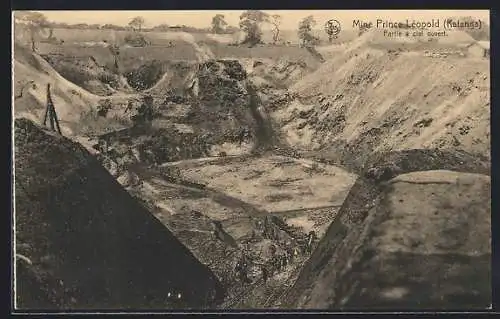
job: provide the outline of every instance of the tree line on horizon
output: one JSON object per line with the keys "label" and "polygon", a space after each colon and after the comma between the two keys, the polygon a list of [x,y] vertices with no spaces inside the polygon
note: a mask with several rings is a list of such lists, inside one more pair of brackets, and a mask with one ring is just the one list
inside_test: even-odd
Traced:
{"label": "tree line on horizon", "polygon": [[[29,34],[32,50],[36,51],[36,42],[42,38],[53,39],[53,30],[58,28],[77,29],[113,30],[122,31],[146,32],[155,31],[159,32],[176,31],[195,33],[232,34],[242,31],[245,35],[241,44],[246,44],[250,46],[254,46],[258,44],[262,44],[262,26],[266,24],[270,26],[273,36],[272,44],[277,44],[280,40],[280,36],[282,16],[276,14],[272,15],[260,10],[247,10],[240,15],[238,27],[231,26],[225,21],[225,16],[221,14],[217,14],[212,18],[210,26],[203,28],[198,28],[185,25],[169,25],[165,23],[147,28],[145,18],[141,16],[137,16],[131,19],[126,27],[113,24],[88,24],[84,23],[72,24],[49,21],[46,16],[39,12],[29,11],[19,11],[14,14],[16,24],[26,26]],[[297,34],[301,47],[311,48],[319,44],[319,38],[313,34],[313,28],[317,23],[313,16],[310,15],[303,18],[299,23],[297,29]],[[489,26],[485,26],[480,30],[475,30],[463,29],[476,40],[489,40]],[[329,37],[330,43],[333,39]],[[463,17],[471,19],[473,17]]]}
{"label": "tree line on horizon", "polygon": [[248,33],[248,41],[252,42],[261,36],[261,25],[266,23],[272,26],[273,36],[273,40],[277,41],[279,38],[282,16],[278,15],[270,15],[260,10],[248,10],[241,14],[240,19],[239,27],[229,25],[225,20],[225,16],[221,14],[217,14],[213,17],[210,25],[205,28],[194,27],[186,25],[171,25],[164,23],[151,27],[145,27],[146,21],[145,17],[139,16],[132,18],[126,26],[107,23],[108,24],[95,24],[79,23],[73,24],[62,22],[49,21],[43,13],[31,11],[20,11],[15,14],[15,23],[29,24],[31,28],[46,29],[48,30],[60,28],[71,29],[107,29],[121,31],[167,31],[178,30],[190,32],[208,32],[218,34],[229,34],[241,31]]}

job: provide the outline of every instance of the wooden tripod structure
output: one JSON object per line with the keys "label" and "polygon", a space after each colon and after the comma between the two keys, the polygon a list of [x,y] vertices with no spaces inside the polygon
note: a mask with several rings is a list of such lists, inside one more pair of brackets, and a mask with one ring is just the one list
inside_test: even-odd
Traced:
{"label": "wooden tripod structure", "polygon": [[44,126],[47,126],[47,119],[49,119],[50,125],[51,130],[56,131],[61,135],[62,135],[58,119],[54,105],[51,97],[50,88],[50,84],[48,84],[47,87],[47,105],[43,123]]}

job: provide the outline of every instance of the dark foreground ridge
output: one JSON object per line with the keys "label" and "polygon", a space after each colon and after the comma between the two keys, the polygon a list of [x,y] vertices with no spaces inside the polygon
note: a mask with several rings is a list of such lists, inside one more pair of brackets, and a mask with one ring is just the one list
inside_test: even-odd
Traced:
{"label": "dark foreground ridge", "polygon": [[224,295],[223,288],[212,272],[198,261],[153,215],[131,197],[100,164],[97,160],[78,144],[44,130],[27,119],[17,119],[15,123],[15,145],[16,271],[16,300],[18,309],[156,309],[213,307]]}
{"label": "dark foreground ridge", "polygon": [[489,170],[481,160],[460,151],[453,153],[428,150],[413,150],[386,154],[366,164],[366,171],[358,179],[351,189],[339,212],[301,272],[297,280],[283,300],[283,305],[288,308],[335,309],[354,310],[435,310],[486,309],[491,303],[491,252],[490,239],[491,215]]}

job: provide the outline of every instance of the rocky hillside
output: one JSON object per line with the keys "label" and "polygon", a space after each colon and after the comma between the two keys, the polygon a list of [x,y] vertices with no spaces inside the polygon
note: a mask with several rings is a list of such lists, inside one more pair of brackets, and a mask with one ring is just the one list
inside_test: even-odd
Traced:
{"label": "rocky hillside", "polygon": [[216,156],[222,153],[229,155],[248,153],[257,149],[265,149],[277,143],[275,131],[256,89],[251,82],[247,80],[247,74],[240,63],[234,60],[211,60],[201,63],[179,64],[164,75],[147,93],[155,96],[151,106],[154,110],[154,118],[149,125],[140,130],[134,128],[117,133],[102,135],[100,139],[107,139],[113,148],[135,148],[142,154],[147,151],[152,155],[142,157],[146,162],[157,163],[209,156]]}
{"label": "rocky hillside", "polygon": [[[491,245],[490,178],[482,164],[472,162],[463,154],[439,154],[430,150],[414,150],[411,154],[387,156],[390,160],[369,168],[370,173],[381,171],[390,163],[402,169],[398,171],[399,176],[387,175],[387,179],[374,179],[375,173],[360,177],[352,188],[336,218],[302,270],[297,281],[284,299],[284,304],[290,308],[367,309],[485,309],[491,304]],[[420,168],[411,167],[404,162],[422,163]],[[439,156],[442,170],[435,167]]]}
{"label": "rocky hillside", "polygon": [[14,111],[16,117],[25,117],[35,121],[40,121],[43,117],[45,109],[46,101],[47,84],[51,83],[52,91],[52,96],[63,131],[66,135],[72,132],[73,123],[77,122],[80,118],[82,112],[87,111],[99,102],[99,96],[93,94],[64,78],[52,68],[48,62],[38,55],[33,53],[19,45],[15,45],[14,52]]}
{"label": "rocky hillside", "polygon": [[102,96],[108,96],[114,94],[119,90],[132,92],[125,78],[119,75],[118,70],[114,69],[113,66],[101,65],[96,59],[91,56],[79,58],[58,54],[41,55],[55,70],[65,78],[75,84],[94,94]]}
{"label": "rocky hillside", "polygon": [[17,278],[17,307],[24,309],[128,309],[201,308],[211,306],[224,297],[224,291],[213,273],[190,253],[159,220],[132,198],[94,158],[78,144],[42,129],[26,119],[17,119],[15,123],[15,201]]}
{"label": "rocky hillside", "polygon": [[421,148],[461,149],[488,157],[490,152],[490,76],[488,60],[451,54],[442,54],[438,56],[427,55],[422,51],[409,51],[405,49],[385,49],[379,45],[357,43],[361,39],[335,55],[320,68],[296,82],[290,89],[293,98],[290,102],[277,106],[272,115],[286,133],[288,142],[304,149],[330,149],[337,154],[339,160],[351,160],[360,165],[374,152]]}
{"label": "rocky hillside", "polygon": [[[62,131],[65,136],[85,135],[89,133],[100,133],[107,132],[122,128],[128,124],[129,120],[123,116],[123,111],[130,100],[136,99],[136,94],[131,94],[118,92],[109,85],[95,80],[99,76],[107,77],[120,87],[126,86],[122,78],[110,78],[115,76],[105,70],[90,59],[73,65],[71,58],[58,66],[65,76],[56,71],[49,62],[39,55],[15,43],[14,48],[14,117],[19,118],[27,118],[35,122],[41,122],[44,116],[47,99],[47,84],[51,84],[51,96],[54,103]],[[112,107],[107,118],[97,116],[97,110],[101,104],[108,104]],[[113,93],[113,96],[101,96],[88,91],[103,94]],[[70,82],[71,76],[77,76],[80,81]],[[85,72],[84,76],[78,72]],[[93,69],[88,69],[91,65]]]}

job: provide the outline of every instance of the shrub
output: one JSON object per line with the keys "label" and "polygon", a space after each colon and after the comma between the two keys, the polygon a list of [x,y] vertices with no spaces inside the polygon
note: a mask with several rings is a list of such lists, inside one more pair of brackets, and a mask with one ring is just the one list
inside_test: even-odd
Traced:
{"label": "shrub", "polygon": [[111,101],[108,99],[103,100],[99,101],[99,103],[97,107],[97,115],[102,117],[106,117],[107,114],[112,107]]}
{"label": "shrub", "polygon": [[134,34],[129,34],[125,36],[124,41],[125,43],[134,47],[143,47],[147,46],[151,44],[151,41],[144,36],[144,35],[137,33],[132,33]]}
{"label": "shrub", "polygon": [[97,77],[100,82],[107,84],[116,89],[120,87],[120,83],[118,78],[119,77],[114,74],[113,74],[109,72],[103,71],[98,73]]}
{"label": "shrub", "polygon": [[156,83],[158,82],[163,75],[163,66],[161,62],[157,60],[154,60],[149,63],[142,65],[135,70],[126,73],[125,75],[130,86],[137,90],[144,90],[152,87]]}

